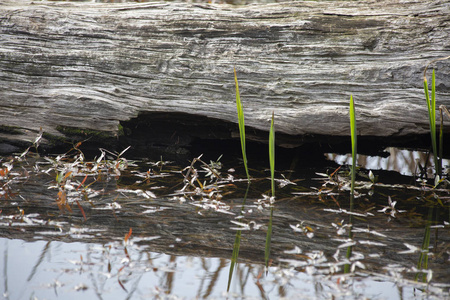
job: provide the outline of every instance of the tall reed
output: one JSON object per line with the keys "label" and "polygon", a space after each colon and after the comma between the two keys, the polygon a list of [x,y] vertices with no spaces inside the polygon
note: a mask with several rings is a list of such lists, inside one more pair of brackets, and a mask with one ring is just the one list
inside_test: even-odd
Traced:
{"label": "tall reed", "polygon": [[[357,135],[356,118],[354,102],[352,95],[351,94],[350,101],[350,126],[351,134],[352,156],[351,179],[350,203],[350,212],[354,211],[353,210],[354,202],[354,192],[356,176],[357,140]],[[346,259],[350,259],[352,252],[352,246],[347,247]],[[350,264],[346,264],[344,267],[344,273],[349,273],[350,269]],[[353,237],[352,227],[350,227],[349,232],[349,238],[352,239]],[[349,225],[352,226],[353,218],[350,213],[349,220]]]}
{"label": "tall reed", "polygon": [[437,176],[441,176],[441,160],[440,160],[437,148],[436,131],[436,108],[435,85],[435,71],[434,68],[432,73],[431,94],[431,98],[430,98],[427,79],[424,73],[424,86],[425,96],[427,104],[428,112],[430,126],[430,130],[433,154]]}
{"label": "tall reed", "polygon": [[424,89],[427,105],[429,118],[432,147],[433,155],[435,164],[436,174],[438,180],[442,175],[442,162],[443,140],[443,122],[442,109],[441,112],[441,128],[439,138],[439,152],[438,152],[436,136],[436,102],[435,79],[435,70],[433,69],[432,75],[431,94],[431,98],[429,94],[428,83],[426,75],[428,67],[432,64],[439,61],[450,59],[450,56],[446,56],[448,57],[439,58],[432,61],[428,63],[424,70]]}
{"label": "tall reed", "polygon": [[274,179],[275,165],[275,142],[274,121],[274,113],[273,111],[272,116],[270,129],[269,136],[269,158],[271,177],[271,183],[272,197],[275,197],[275,183]]}
{"label": "tall reed", "polygon": [[269,221],[267,233],[266,237],[265,252],[265,265],[267,269],[269,263],[271,244],[272,229],[273,209],[272,201],[274,201],[275,197],[275,183],[274,179],[275,165],[275,142],[274,119],[274,113],[272,113],[271,125],[269,135],[269,159],[271,178],[271,186],[272,196],[270,199],[271,208]]}
{"label": "tall reed", "polygon": [[246,151],[245,130],[244,115],[243,108],[240,97],[238,81],[236,71],[234,68],[234,73],[236,92],[236,103],[237,107],[238,119],[239,128],[242,154],[244,165],[248,181],[250,181],[250,178],[248,170],[247,161]]}
{"label": "tall reed", "polygon": [[[237,263],[239,254],[242,231],[243,230],[238,230],[236,233],[233,249],[232,256],[230,264],[229,274],[227,288],[227,292],[229,291],[231,284],[234,269]],[[246,191],[241,209],[240,216],[242,217],[244,213],[245,207],[245,205],[247,198],[250,186],[250,182],[249,181],[247,187]]]}
{"label": "tall reed", "polygon": [[426,223],[424,236],[423,240],[420,254],[417,265],[418,273],[416,273],[415,280],[418,281],[420,276],[421,273],[422,275],[422,281],[425,282],[429,281],[423,272],[423,270],[427,270],[428,268],[429,249],[430,245],[431,235],[431,229],[433,210],[434,208],[430,207],[428,213],[427,223]]}
{"label": "tall reed", "polygon": [[354,102],[352,95],[351,94],[350,101],[350,122],[351,134],[352,154],[352,158],[351,179],[351,198],[353,201],[354,195],[354,188],[356,176],[356,172],[357,140],[357,131],[356,120]]}

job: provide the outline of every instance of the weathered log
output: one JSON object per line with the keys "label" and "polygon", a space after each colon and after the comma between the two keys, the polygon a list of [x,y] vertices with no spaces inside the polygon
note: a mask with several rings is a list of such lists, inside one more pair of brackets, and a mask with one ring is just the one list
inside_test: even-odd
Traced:
{"label": "weathered log", "polygon": [[[350,93],[355,97],[359,135],[395,137],[428,133],[428,115],[423,93],[423,69],[431,60],[450,54],[450,9],[447,1],[365,1],[306,1],[236,7],[227,5],[170,3],[135,3],[119,4],[0,1],[0,139],[11,143],[34,139],[40,127],[51,137],[64,137],[71,128],[94,130],[112,136],[120,134],[120,123],[147,113],[183,113],[237,123],[233,68],[237,70],[247,126],[267,132],[271,113],[275,112],[277,132],[289,135],[349,135],[348,106]],[[442,61],[432,65],[436,68],[438,104],[450,105],[450,61]],[[447,121],[446,132],[450,131]]]}

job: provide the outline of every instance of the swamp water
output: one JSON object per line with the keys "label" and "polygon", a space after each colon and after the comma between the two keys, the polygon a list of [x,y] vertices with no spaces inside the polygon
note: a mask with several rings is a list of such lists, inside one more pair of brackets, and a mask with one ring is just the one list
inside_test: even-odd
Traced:
{"label": "swamp water", "polygon": [[[88,161],[77,151],[72,155],[53,157],[34,157],[31,153],[19,158],[5,157],[1,159],[0,226],[0,289],[4,299],[195,299],[433,299],[450,298],[450,189],[439,186],[433,189],[430,183],[396,173],[396,183],[389,182],[389,172],[374,172],[378,177],[378,183],[370,182],[367,171],[361,169],[353,212],[349,207],[348,167],[341,167],[331,160],[343,162],[344,157],[328,154],[329,161],[315,167],[276,172],[277,186],[275,203],[268,197],[270,189],[269,172],[262,167],[258,170],[249,170],[253,179],[246,199],[247,182],[240,162],[215,162],[196,160],[186,167],[167,162],[128,161],[122,157],[102,151],[97,159]],[[271,207],[273,207],[273,224],[269,268],[264,267],[264,252]],[[238,261],[232,275],[230,289],[227,293],[232,252],[238,231],[241,237]]]}

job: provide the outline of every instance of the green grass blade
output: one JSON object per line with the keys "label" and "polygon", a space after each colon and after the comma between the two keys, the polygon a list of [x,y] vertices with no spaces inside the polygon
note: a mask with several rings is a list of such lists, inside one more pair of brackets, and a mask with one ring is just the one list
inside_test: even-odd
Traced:
{"label": "green grass blade", "polygon": [[247,178],[250,182],[250,178],[248,170],[247,161],[246,151],[245,136],[245,130],[244,115],[243,108],[240,97],[238,81],[236,71],[234,68],[235,85],[236,89],[236,101],[238,117],[238,120],[240,136],[242,152],[245,170],[246,172]]}
{"label": "green grass blade", "polygon": [[[232,256],[230,264],[229,276],[228,278],[227,293],[229,290],[231,285],[232,277],[234,270],[235,266],[237,263],[239,254],[241,237],[242,231],[238,230],[236,233],[233,249]],[[250,185],[250,181],[247,186],[247,189],[244,197],[240,215],[241,216],[243,215],[248,194]]]}
{"label": "green grass blade", "polygon": [[440,143],[439,146],[439,150],[438,152],[438,147],[436,139],[437,138],[436,123],[436,97],[435,84],[436,86],[435,77],[435,71],[433,68],[432,77],[432,96],[433,110],[432,108],[433,114],[433,118],[434,136],[433,134],[434,139],[434,143],[435,145],[433,149],[434,153],[436,167],[436,172],[439,177],[442,177],[442,152],[441,148],[443,147],[441,133],[440,134],[439,139]]}
{"label": "green grass blade", "polygon": [[[274,113],[272,113],[271,125],[269,135],[269,158],[271,177],[271,183],[272,197],[275,197],[275,183],[274,179],[275,165],[275,143],[274,120]],[[269,223],[266,237],[265,252],[265,260],[266,272],[268,267],[270,255],[271,244],[272,228],[273,211],[273,207],[271,204],[271,209]]]}
{"label": "green grass blade", "polygon": [[430,131],[434,161],[435,163],[436,175],[441,175],[441,170],[439,160],[439,155],[437,150],[436,129],[436,103],[435,80],[435,72],[434,69],[432,73],[431,94],[431,98],[429,94],[428,83],[426,78],[424,75],[424,88],[428,111],[430,127]]}
{"label": "green grass blade", "polygon": [[234,270],[236,264],[238,259],[240,246],[241,235],[242,231],[240,229],[236,234],[234,243],[232,256],[230,264],[229,274],[227,288],[227,293],[229,290],[231,285],[232,277]]}
{"label": "green grass blade", "polygon": [[430,226],[432,222],[432,220],[433,208],[429,208],[428,215],[428,219],[427,223],[425,227],[425,231],[420,254],[418,261],[417,268],[419,272],[417,273],[416,272],[415,281],[419,280],[420,274],[422,274],[422,278],[423,282],[426,282],[426,275],[422,273],[419,273],[421,271],[419,270],[428,269],[428,263],[429,249],[431,232],[430,231]]}
{"label": "green grass blade", "polygon": [[432,92],[431,96],[432,114],[432,118],[434,129],[435,127],[435,123],[436,117],[435,119],[436,109],[436,105],[435,80],[435,71],[433,68],[432,75]]}
{"label": "green grass blade", "polygon": [[433,153],[435,163],[436,175],[442,178],[442,159],[441,150],[442,144],[441,137],[439,137],[440,141],[439,148],[439,155],[437,151],[436,130],[436,103],[435,80],[435,71],[433,68],[432,77],[432,90],[431,99],[430,99],[427,80],[426,75],[429,65],[430,65],[439,61],[450,59],[450,56],[435,59],[429,63],[425,68],[424,73],[424,88],[428,111],[429,115],[430,129],[432,141]]}
{"label": "green grass blade", "polygon": [[272,113],[271,126],[270,125],[269,140],[269,158],[270,166],[271,178],[271,182],[272,196],[275,197],[275,186],[274,181],[275,161],[275,142],[274,121],[274,113]]}
{"label": "green grass blade", "polygon": [[[350,98],[350,127],[351,133],[352,155],[351,180],[350,206],[350,211],[353,212],[354,200],[354,191],[356,176],[357,140],[357,133],[356,118],[354,101],[352,95]],[[350,259],[352,252],[352,246],[347,247],[346,258]],[[349,273],[351,268],[350,269],[350,264],[344,264],[344,273]],[[352,214],[349,217],[349,224],[352,226],[353,220]],[[349,238],[352,239],[353,235],[352,228],[350,228],[349,233]]]}
{"label": "green grass blade", "polygon": [[429,119],[430,129],[431,132],[433,129],[433,121],[432,102],[430,98],[428,84],[426,77],[424,79],[424,89],[427,106]]}
{"label": "green grass blade", "polygon": [[441,174],[439,162],[439,154],[437,148],[437,143],[436,136],[437,138],[436,125],[436,101],[435,80],[435,71],[433,68],[432,75],[432,85],[431,102],[432,110],[431,108],[432,116],[431,118],[432,122],[432,132],[433,154],[435,162],[435,167],[437,175],[441,176]]}
{"label": "green grass blade", "polygon": [[352,95],[350,98],[350,122],[351,134],[352,154],[352,158],[351,179],[351,196],[353,199],[354,195],[354,188],[356,176],[356,167],[357,145],[357,133],[356,120],[354,102]]}

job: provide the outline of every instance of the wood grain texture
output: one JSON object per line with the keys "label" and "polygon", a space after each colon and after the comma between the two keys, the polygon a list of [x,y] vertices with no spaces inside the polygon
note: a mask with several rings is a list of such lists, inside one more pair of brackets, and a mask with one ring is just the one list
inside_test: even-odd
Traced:
{"label": "wood grain texture", "polygon": [[[62,136],[57,126],[63,126],[104,131],[114,135],[118,133],[119,123],[147,112],[181,112],[237,123],[234,88],[233,66],[237,69],[247,126],[268,132],[270,116],[274,110],[277,132],[295,136],[307,134],[349,136],[349,98],[352,93],[355,100],[359,135],[392,137],[428,133],[428,119],[423,90],[423,70],[427,63],[436,58],[450,55],[450,7],[447,1],[365,1],[300,1],[263,5],[240,6],[174,3],[146,3],[110,4],[62,2],[28,2],[0,1],[0,140],[32,140],[41,126],[46,133]],[[450,108],[450,60],[435,63],[437,82],[437,102]],[[14,135],[9,131],[15,126]]]}

